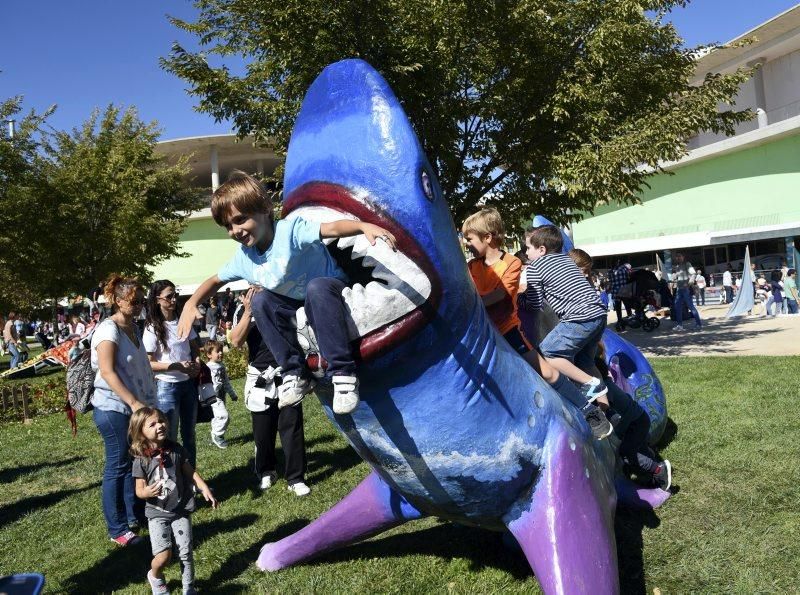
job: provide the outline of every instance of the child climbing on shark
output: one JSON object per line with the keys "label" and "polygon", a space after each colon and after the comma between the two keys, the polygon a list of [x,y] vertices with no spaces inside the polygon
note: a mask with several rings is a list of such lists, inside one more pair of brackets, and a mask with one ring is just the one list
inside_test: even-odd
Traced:
{"label": "child climbing on shark", "polygon": [[295,316],[298,309],[304,307],[309,321],[316,334],[321,354],[328,362],[327,374],[331,376],[334,389],[333,411],[338,414],[350,414],[359,404],[359,383],[346,325],[346,307],[341,295],[348,278],[321,242],[323,238],[337,238],[364,234],[372,246],[379,238],[394,249],[395,239],[391,233],[376,225],[355,220],[340,220],[324,223],[314,222],[298,217],[273,221],[272,203],[266,190],[256,179],[242,172],[233,172],[227,181],[214,192],[211,209],[215,222],[227,230],[229,236],[241,245],[231,260],[216,274],[204,281],[185,305],[178,327],[179,336],[188,335],[199,305],[228,282],[241,279],[263,288],[252,299],[251,307],[257,327],[282,370],[283,380],[279,390],[279,408],[295,405],[314,388],[315,382],[307,368],[302,350],[297,340]]}
{"label": "child climbing on shark", "polygon": [[468,263],[469,272],[493,324],[515,351],[522,355],[544,380],[566,399],[580,408],[583,412],[594,436],[599,439],[607,437],[612,431],[611,425],[599,408],[586,402],[586,397],[569,381],[567,373],[563,374],[536,350],[531,348],[520,332],[520,322],[516,311],[517,301],[516,297],[522,270],[522,263],[518,258],[502,250],[505,233],[502,219],[496,209],[485,208],[466,219],[462,226],[462,234],[465,245],[475,258]]}

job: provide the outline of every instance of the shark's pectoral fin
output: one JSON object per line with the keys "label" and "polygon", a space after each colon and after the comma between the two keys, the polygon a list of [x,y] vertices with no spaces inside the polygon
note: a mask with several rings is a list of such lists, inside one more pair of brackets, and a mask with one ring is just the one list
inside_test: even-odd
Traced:
{"label": "shark's pectoral fin", "polygon": [[613,514],[615,506],[614,489],[601,464],[592,451],[564,430],[553,428],[550,432],[544,448],[541,471],[529,497],[520,501],[504,518],[507,527],[519,543],[543,590],[546,594],[579,593],[605,594],[618,592],[619,588]]}
{"label": "shark's pectoral fin", "polygon": [[395,491],[373,471],[349,494],[320,517],[299,531],[277,542],[264,545],[257,561],[258,567],[262,570],[274,571],[317,556],[321,554],[364,539],[410,520],[418,519],[423,515]]}
{"label": "shark's pectoral fin", "polygon": [[639,509],[654,509],[660,506],[671,496],[671,492],[656,488],[646,488],[636,484],[628,478],[621,477],[616,479],[616,487],[619,504],[628,508]]}

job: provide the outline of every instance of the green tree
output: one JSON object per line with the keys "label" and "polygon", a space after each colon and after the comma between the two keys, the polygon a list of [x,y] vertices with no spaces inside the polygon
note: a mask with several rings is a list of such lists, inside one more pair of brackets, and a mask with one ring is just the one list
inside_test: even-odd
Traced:
{"label": "green tree", "polygon": [[180,254],[179,239],[187,214],[201,206],[202,198],[198,191],[187,187],[184,180],[189,171],[187,159],[168,165],[155,149],[159,133],[156,123],[143,123],[133,108],[125,110],[110,105],[103,112],[95,111],[82,126],[71,131],[31,132],[33,123],[25,123],[4,160],[0,183],[4,184],[4,195],[0,210],[0,236],[3,242],[0,260],[0,302],[17,307],[39,305],[45,300],[72,294],[82,294],[113,272],[137,275],[146,281],[150,274],[148,268],[166,258]]}
{"label": "green tree", "polygon": [[[189,93],[199,98],[198,110],[219,119],[231,119],[239,135],[254,135],[258,142],[272,144],[279,153],[285,151],[293,122],[308,86],[325,66],[342,58],[362,57],[382,73],[403,103],[437,175],[457,222],[484,203],[497,207],[508,221],[518,221],[540,212],[562,223],[607,202],[634,203],[648,176],[660,170],[660,163],[685,156],[685,140],[703,129],[732,134],[736,125],[753,116],[749,111],[717,111],[718,104],[730,104],[749,71],[709,76],[699,86],[688,85],[698,48],[686,49],[673,26],[661,20],[667,11],[687,0],[435,0],[388,0],[327,2],[318,0],[194,0],[200,15],[195,22],[171,19],[176,26],[195,35],[203,52],[191,52],[176,43],[161,65],[190,84]],[[213,66],[207,57],[212,56],[222,66]],[[234,63],[236,74],[224,62]]]}
{"label": "green tree", "polygon": [[96,110],[82,126],[69,132],[55,132],[50,138],[45,150],[48,157],[47,180],[57,207],[60,261],[67,271],[58,284],[60,295],[71,292],[83,292],[113,272],[136,275],[146,281],[150,275],[148,268],[172,256],[181,255],[179,241],[188,213],[202,206],[202,192],[187,186],[184,180],[189,171],[187,156],[171,166],[155,150],[160,131],[155,122],[147,123],[140,120],[135,109],[122,110],[112,105],[101,112]]}

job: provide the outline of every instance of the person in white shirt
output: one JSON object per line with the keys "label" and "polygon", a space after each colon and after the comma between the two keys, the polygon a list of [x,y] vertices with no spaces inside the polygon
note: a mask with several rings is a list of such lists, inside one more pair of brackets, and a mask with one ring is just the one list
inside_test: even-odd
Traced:
{"label": "person in white shirt", "polygon": [[723,286],[725,293],[725,303],[727,304],[732,303],[733,299],[733,279],[730,265],[726,270],[723,274]]}
{"label": "person in white shirt", "polygon": [[147,317],[143,340],[157,383],[157,406],[167,417],[171,441],[177,442],[178,425],[180,429],[182,445],[189,453],[192,466],[196,465],[196,447],[195,430],[198,402],[198,387],[196,379],[200,371],[199,340],[193,329],[186,339],[178,339],[177,291],[174,284],[167,280],[159,280],[152,284],[147,300]]}
{"label": "person in white shirt", "polygon": [[694,284],[697,292],[696,296],[696,300],[698,305],[705,305],[705,292],[707,284],[704,276],[701,269],[697,269],[697,271],[694,280]]}

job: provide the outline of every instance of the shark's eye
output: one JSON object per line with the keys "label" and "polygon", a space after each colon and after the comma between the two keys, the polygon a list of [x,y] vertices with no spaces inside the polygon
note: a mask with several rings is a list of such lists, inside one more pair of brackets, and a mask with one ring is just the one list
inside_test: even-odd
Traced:
{"label": "shark's eye", "polygon": [[423,191],[429,201],[433,201],[434,197],[433,186],[430,177],[427,172],[423,169],[421,173],[421,179]]}

